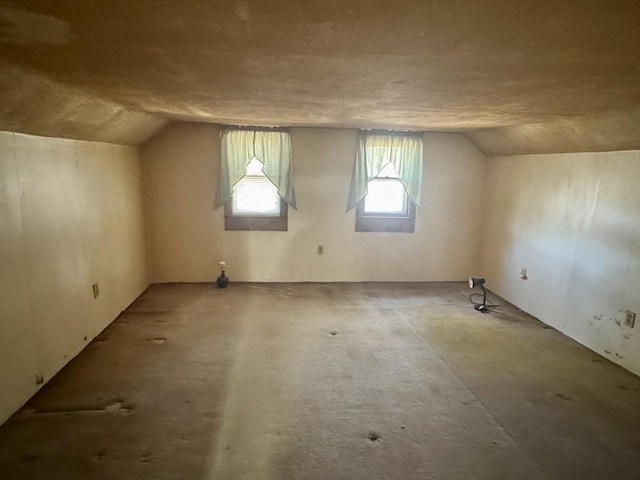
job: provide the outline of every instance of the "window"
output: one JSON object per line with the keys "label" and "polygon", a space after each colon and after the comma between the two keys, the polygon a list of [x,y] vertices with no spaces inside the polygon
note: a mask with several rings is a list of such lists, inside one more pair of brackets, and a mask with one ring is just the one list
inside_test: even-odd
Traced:
{"label": "window", "polygon": [[393,215],[400,215],[406,213],[407,200],[407,196],[395,170],[394,166],[389,162],[380,172],[377,177],[371,180],[368,185],[368,192],[364,199],[364,214]]}
{"label": "window", "polygon": [[414,232],[416,206],[418,205],[421,187],[422,171],[422,134],[364,132],[360,135],[358,152],[355,160],[347,211],[356,207],[356,223],[355,230],[361,232],[399,232],[410,233]]}
{"label": "window", "polygon": [[232,195],[225,205],[225,230],[264,230],[287,231],[287,204],[280,197],[276,188],[266,176],[263,171],[263,163],[254,157],[247,166],[245,175],[233,188]]}
{"label": "window", "polygon": [[263,164],[254,157],[247,167],[247,174],[234,186],[231,203],[231,214],[238,216],[270,216],[279,215],[280,209],[280,198],[275,187],[262,172]]}
{"label": "window", "polygon": [[289,133],[282,129],[262,129],[246,127],[244,128],[224,128],[221,137],[221,155],[218,190],[216,198],[216,208],[224,204],[225,230],[264,230],[287,231],[288,205],[296,209],[295,194],[292,180],[291,149]]}
{"label": "window", "polygon": [[358,204],[356,210],[356,231],[369,232],[401,232],[410,233],[414,232],[415,206],[408,196],[402,183],[399,178],[395,169],[391,163],[387,163],[376,177],[369,181],[367,194]]}

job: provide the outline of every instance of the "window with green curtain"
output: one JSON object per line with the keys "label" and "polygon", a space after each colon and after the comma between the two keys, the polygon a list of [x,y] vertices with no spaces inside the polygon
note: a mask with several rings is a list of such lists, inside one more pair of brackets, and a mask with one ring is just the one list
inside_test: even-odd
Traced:
{"label": "window with green curtain", "polygon": [[409,198],[414,205],[420,206],[421,187],[422,183],[423,155],[422,133],[406,132],[388,132],[362,131],[359,136],[347,206],[347,211],[353,209],[367,196],[369,183],[379,175],[388,164],[392,165]]}
{"label": "window with green curtain", "polygon": [[254,158],[263,163],[262,172],[275,187],[279,196],[291,207],[297,208],[293,183],[291,146],[289,133],[281,129],[233,128],[223,128],[221,135],[221,155],[218,190],[216,197],[215,208],[223,206],[232,196],[234,186],[247,174],[247,167]]}

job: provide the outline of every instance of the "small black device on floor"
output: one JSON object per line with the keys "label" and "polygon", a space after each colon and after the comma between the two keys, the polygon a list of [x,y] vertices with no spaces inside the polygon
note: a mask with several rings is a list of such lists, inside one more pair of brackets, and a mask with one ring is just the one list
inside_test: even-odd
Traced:
{"label": "small black device on floor", "polygon": [[484,286],[486,280],[483,278],[479,278],[469,277],[469,288],[473,288],[479,285],[482,289],[483,293],[483,299],[482,303],[474,303],[474,309],[482,313],[488,313],[489,309],[486,303],[487,292]]}

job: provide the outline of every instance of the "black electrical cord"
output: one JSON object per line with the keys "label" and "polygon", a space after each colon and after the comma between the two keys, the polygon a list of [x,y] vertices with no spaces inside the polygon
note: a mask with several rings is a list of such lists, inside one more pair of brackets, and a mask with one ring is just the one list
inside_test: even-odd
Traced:
{"label": "black electrical cord", "polygon": [[[473,296],[478,296],[483,297],[482,293],[475,292],[473,293],[472,293],[468,296],[470,303],[474,305],[474,307],[476,306],[483,305],[482,302],[477,302],[473,300]],[[486,304],[484,305],[488,308],[499,308],[502,306],[499,304]]]}

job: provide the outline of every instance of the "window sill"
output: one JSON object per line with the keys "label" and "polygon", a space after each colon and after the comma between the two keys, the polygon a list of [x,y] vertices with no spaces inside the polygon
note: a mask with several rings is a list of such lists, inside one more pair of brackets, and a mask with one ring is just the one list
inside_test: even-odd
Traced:
{"label": "window sill", "polygon": [[409,233],[414,233],[415,222],[415,218],[403,217],[392,217],[370,216],[357,216],[355,230],[357,232],[386,232]]}
{"label": "window sill", "polygon": [[288,231],[287,219],[279,217],[259,217],[237,216],[233,216],[229,217],[225,217],[225,230],[230,231]]}
{"label": "window sill", "polygon": [[416,208],[414,203],[408,201],[406,211],[401,214],[386,214],[382,213],[376,214],[368,214],[364,213],[364,203],[363,201],[358,204],[356,211],[356,219],[355,232],[381,232],[404,233],[414,233],[415,225],[415,218]]}

